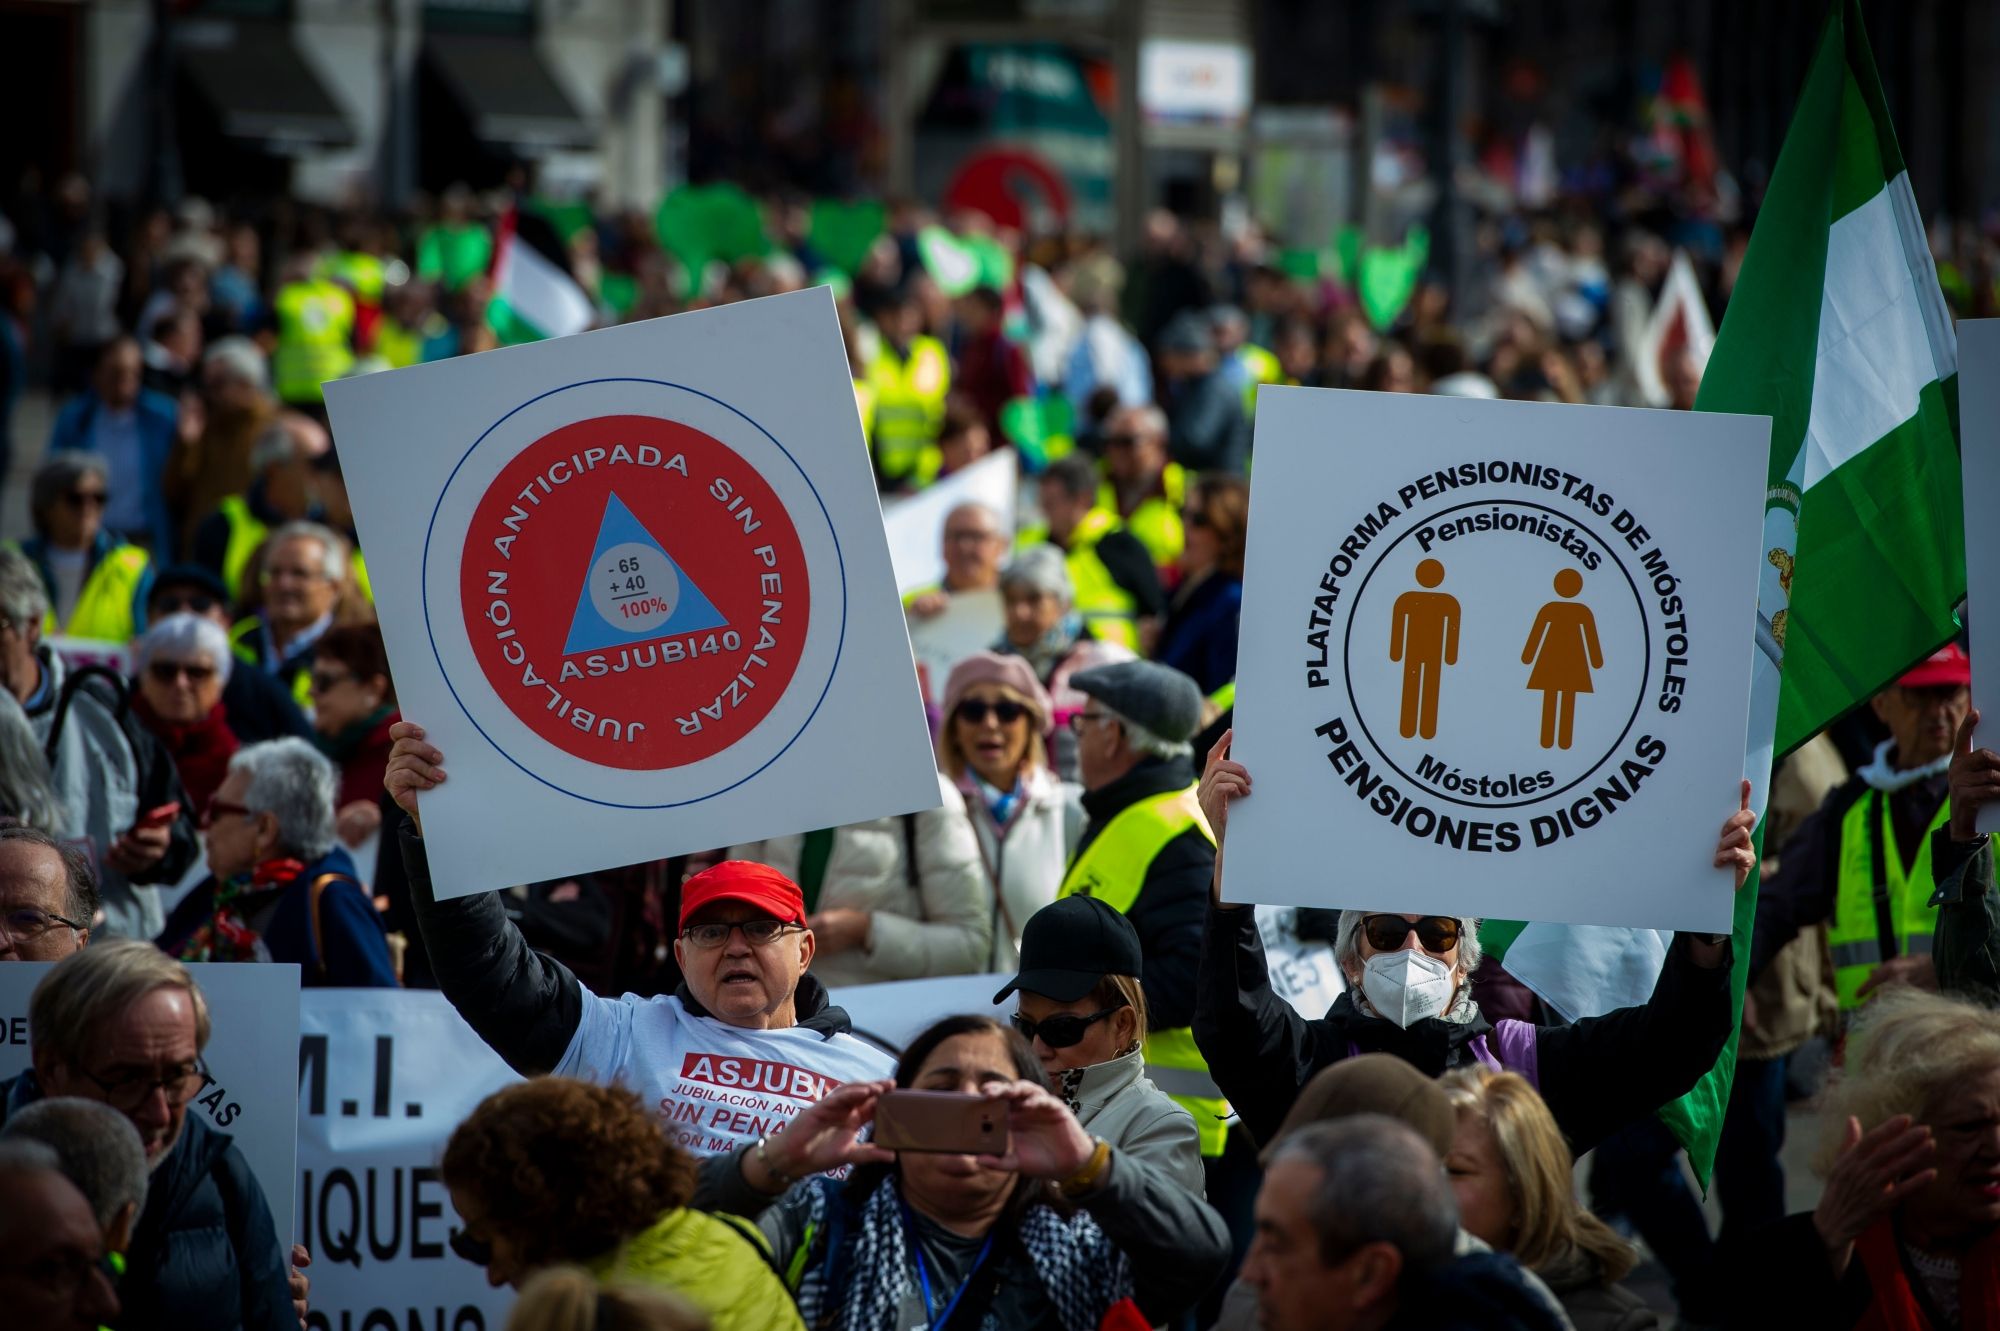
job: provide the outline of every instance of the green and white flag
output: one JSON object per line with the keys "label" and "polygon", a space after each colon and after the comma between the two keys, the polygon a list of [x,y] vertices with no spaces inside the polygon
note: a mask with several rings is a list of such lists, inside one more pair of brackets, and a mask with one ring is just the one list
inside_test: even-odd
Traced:
{"label": "green and white flag", "polygon": [[[1751,713],[1744,769],[1762,806],[1774,759],[1866,699],[1953,635],[1965,576],[1958,450],[1955,340],[1907,174],[1885,105],[1856,0],[1833,6],[1783,146],[1698,397],[1696,409],[1769,415],[1773,419]],[[1645,1001],[1669,940],[1658,933],[1495,923],[1481,935],[1512,973],[1570,1017]],[[1707,1182],[1737,1059],[1734,1035],[1715,1067],[1690,1094],[1661,1112]],[[1739,1020],[1757,895],[1754,882],[1737,896],[1733,992]]]}
{"label": "green and white flag", "polygon": [[510,208],[501,220],[495,252],[492,293],[486,320],[502,344],[511,345],[574,334],[589,329],[596,321],[596,311],[587,293],[578,285],[561,259],[561,241],[545,218]]}

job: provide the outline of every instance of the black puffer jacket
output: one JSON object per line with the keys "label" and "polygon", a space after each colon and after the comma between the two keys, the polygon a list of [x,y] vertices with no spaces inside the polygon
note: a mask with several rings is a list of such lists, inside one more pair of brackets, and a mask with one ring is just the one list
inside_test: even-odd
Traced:
{"label": "black puffer jacket", "polygon": [[[229,1134],[217,1131],[192,1112],[186,1117],[180,1137],[148,1179],[147,1197],[127,1254],[127,1270],[117,1286],[122,1310],[114,1326],[140,1331],[293,1331],[299,1324],[288,1286],[287,1258],[262,1190]],[[0,1120],[42,1096],[31,1072],[0,1085]]]}

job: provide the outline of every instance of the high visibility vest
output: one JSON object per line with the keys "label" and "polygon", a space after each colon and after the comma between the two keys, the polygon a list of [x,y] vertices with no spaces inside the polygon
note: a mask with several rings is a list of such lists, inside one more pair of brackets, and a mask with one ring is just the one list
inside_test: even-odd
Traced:
{"label": "high visibility vest", "polygon": [[1232,679],[1210,694],[1207,701],[1219,713],[1233,707],[1236,694],[1236,681]]}
{"label": "high visibility vest", "polygon": [[935,442],[942,428],[946,398],[950,385],[949,359],[943,345],[931,337],[913,338],[907,359],[899,358],[885,340],[868,366],[868,382],[874,394],[874,445],[877,469],[886,481],[899,481],[912,474],[924,447]]}
{"label": "high visibility vest", "polygon": [[1261,385],[1287,382],[1282,365],[1274,353],[1258,345],[1246,343],[1238,348],[1235,354],[1239,363],[1244,367],[1246,378],[1243,394],[1246,414],[1254,415],[1257,391]]}
{"label": "high visibility vest", "polygon": [[[137,598],[151,561],[148,552],[134,545],[120,544],[110,549],[85,578],[67,624],[58,623],[53,604],[44,615],[43,630],[44,636],[65,635],[74,638],[121,644],[130,642],[137,634],[138,621]],[[19,549],[10,542],[6,548]]]}
{"label": "high visibility vest", "polygon": [[359,302],[370,305],[380,305],[386,282],[385,266],[380,257],[361,251],[344,251],[322,260],[315,275],[320,278],[345,283]]}
{"label": "high visibility vest", "polygon": [[[237,621],[230,631],[231,652],[238,662],[258,670],[266,669],[264,659],[248,640],[263,623],[256,615]],[[312,712],[311,671],[309,661],[300,664],[288,677],[278,674],[279,682],[285,685],[294,701],[309,718]]]}
{"label": "high visibility vest", "polygon": [[269,526],[252,513],[246,498],[240,495],[231,495],[220,501],[219,510],[228,525],[228,534],[223,563],[223,578],[232,601],[240,600],[243,582],[252,558],[269,535]]}
{"label": "high visibility vest", "polygon": [[351,346],[356,316],[354,301],[344,289],[326,280],[292,282],[281,288],[276,298],[277,344],[272,361],[278,398],[289,404],[315,404],[323,401],[322,383],[347,375],[355,362]]}
{"label": "high visibility vest", "polygon": [[[1118,813],[1072,862],[1058,895],[1090,895],[1126,914],[1139,896],[1152,862],[1169,843],[1190,829],[1197,829],[1213,844],[1215,839],[1196,801],[1196,784],[1141,800]],[[1202,1156],[1220,1157],[1226,1141],[1230,1106],[1214,1083],[1189,1027],[1151,1031],[1144,1043],[1146,1074],[1161,1091],[1191,1113],[1199,1133]]]}
{"label": "high visibility vest", "polygon": [[[1162,475],[1162,495],[1149,498],[1123,519],[1124,526],[1147,549],[1157,567],[1165,568],[1176,564],[1184,548],[1185,534],[1181,515],[1186,493],[1186,472],[1179,464],[1167,463]],[[1114,513],[1119,510],[1115,488],[1108,479],[1100,487],[1098,507]]]}
{"label": "high visibility vest", "polygon": [[[1104,536],[1122,527],[1114,513],[1096,507],[1086,514],[1072,533],[1065,560],[1073,591],[1073,608],[1081,615],[1096,640],[1119,644],[1137,653],[1136,599],[1117,583],[1095,548]],[[1022,533],[1016,540],[1017,550],[1048,541],[1047,526],[1039,526]]]}
{"label": "high visibility vest", "polygon": [[1879,963],[1895,956],[1930,954],[1938,911],[1928,902],[1932,891],[1931,835],[1949,822],[1949,799],[1943,803],[1924,834],[1914,862],[1904,871],[1885,795],[1872,790],[1846,811],[1841,824],[1835,907],[1827,932],[1839,1005],[1844,1011],[1861,1006],[1860,989]]}
{"label": "high visibility vest", "polygon": [[372,585],[362,551],[356,546],[350,556],[350,572],[355,590],[369,603],[373,605]]}

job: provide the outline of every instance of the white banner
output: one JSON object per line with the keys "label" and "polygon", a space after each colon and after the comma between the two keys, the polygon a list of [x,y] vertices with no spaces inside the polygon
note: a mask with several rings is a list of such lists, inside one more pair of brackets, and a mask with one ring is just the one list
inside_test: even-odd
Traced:
{"label": "white banner", "polygon": [[[444,753],[452,780],[424,797],[425,845],[439,898],[936,807],[934,764],[832,296],[819,288],[331,383],[327,393],[402,709]],[[825,773],[867,752],[867,782],[828,782]]]}
{"label": "white banner", "polygon": [[1255,793],[1231,810],[1224,888],[1227,900],[1714,932],[1730,927],[1732,876],[1712,864],[1716,832],[1738,805],[1752,659],[1744,631],[1754,620],[1768,418],[1269,387],[1259,395],[1234,754],[1251,772]]}
{"label": "white banner", "polygon": [[[210,1078],[186,1111],[231,1136],[263,1189],[281,1237],[293,1210],[295,1130],[290,1079],[298,1039],[300,1004],[299,966],[292,964],[189,963],[189,968],[207,1000],[211,1018],[211,1038],[202,1056]],[[0,1079],[12,1078],[32,1066],[28,1005],[34,988],[55,963],[11,962],[0,965]]]}
{"label": "white banner", "polygon": [[486,1095],[518,1079],[435,990],[307,990],[300,1013],[297,1098],[298,1206],[294,1234],[313,1254],[310,1331],[419,1327],[432,1331],[498,1331],[514,1298],[511,1290],[489,1288],[484,1269],[453,1254],[448,1241],[460,1224],[437,1168],[451,1132]]}
{"label": "white banner", "polygon": [[938,586],[944,578],[943,531],[950,512],[968,502],[983,505],[997,516],[1000,531],[1011,541],[1016,529],[1019,482],[1016,455],[1012,449],[1004,449],[934,483],[911,497],[891,500],[881,510],[899,593],[903,595]]}
{"label": "white banner", "polygon": [[[1958,330],[1962,478],[1967,586],[1967,637],[1973,677],[1972,702],[1982,713],[1982,722],[1973,739],[1974,747],[2000,750],[2000,632],[1984,632],[2000,624],[2000,536],[1991,515],[2000,510],[2000,319],[1960,320]],[[1989,802],[1979,808],[1976,827],[1982,833],[2000,831],[2000,802]]]}

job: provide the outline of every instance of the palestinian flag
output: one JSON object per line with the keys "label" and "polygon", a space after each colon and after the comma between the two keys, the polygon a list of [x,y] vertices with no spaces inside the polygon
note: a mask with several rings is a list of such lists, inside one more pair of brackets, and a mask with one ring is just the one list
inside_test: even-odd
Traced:
{"label": "palestinian flag", "polygon": [[522,343],[584,331],[593,326],[598,316],[591,299],[569,272],[564,244],[553,226],[538,214],[511,207],[501,220],[495,248],[492,297],[487,309],[487,322],[503,344]]}
{"label": "palestinian flag", "polygon": [[[1760,804],[1768,791],[1773,758],[1799,745],[1954,635],[1965,577],[1957,423],[1956,342],[1862,26],[1858,0],[1841,0],[1827,20],[1698,397],[1697,408],[1773,417],[1751,714],[1744,770]],[[1572,1018],[1644,1000],[1665,950],[1662,934],[1501,923],[1481,933],[1513,973]],[[1737,1056],[1735,1038],[1694,1092],[1662,1111],[1705,1184],[1711,1170]],[[1733,990],[1740,1018],[1756,896],[1754,883],[1737,896]]]}

